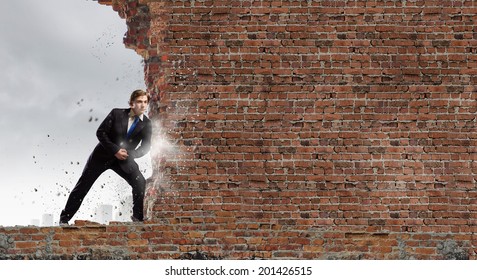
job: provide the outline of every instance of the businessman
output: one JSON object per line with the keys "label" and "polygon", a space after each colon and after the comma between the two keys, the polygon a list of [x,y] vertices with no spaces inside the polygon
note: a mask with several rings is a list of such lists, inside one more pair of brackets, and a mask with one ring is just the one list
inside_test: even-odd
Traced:
{"label": "businessman", "polygon": [[104,172],[109,169],[113,170],[120,176],[127,181],[132,188],[133,200],[133,210],[132,221],[137,222],[143,221],[143,205],[146,181],[139,169],[138,164],[133,160],[147,154],[151,146],[152,125],[150,120],[144,114],[148,106],[150,97],[144,90],[136,90],[131,93],[129,104],[130,108],[126,109],[113,109],[99,126],[96,134],[99,142],[89,157],[82,173],[76,185],[70,194],[66,204],[60,215],[60,225],[67,225],[70,220],[78,210],[84,198],[98,177]]}

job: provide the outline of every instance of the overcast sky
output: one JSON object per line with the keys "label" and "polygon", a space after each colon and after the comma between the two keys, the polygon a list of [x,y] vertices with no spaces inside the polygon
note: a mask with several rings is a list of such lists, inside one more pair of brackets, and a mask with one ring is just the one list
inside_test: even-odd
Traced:
{"label": "overcast sky", "polygon": [[[127,29],[126,24],[111,7],[101,5],[94,1],[80,0],[19,0],[5,2],[0,10],[0,103],[2,115],[0,119],[0,176],[0,226],[29,225],[33,219],[41,219],[44,213],[53,214],[56,222],[70,192],[77,180],[91,151],[97,143],[96,128],[112,108],[126,108],[129,95],[134,89],[144,89],[142,58],[132,50],[124,48],[122,40]],[[74,219],[84,219],[95,220],[95,208],[101,204],[111,204],[116,206],[130,195],[130,189],[113,171],[106,171],[95,184]],[[146,156],[142,165],[146,178],[150,170],[149,161]]]}

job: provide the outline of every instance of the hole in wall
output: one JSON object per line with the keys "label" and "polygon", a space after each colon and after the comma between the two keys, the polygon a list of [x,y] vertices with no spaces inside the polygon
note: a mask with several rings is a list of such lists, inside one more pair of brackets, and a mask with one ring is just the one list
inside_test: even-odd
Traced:
{"label": "hole in wall", "polygon": [[[5,161],[1,161],[0,166],[4,178],[0,188],[0,211],[11,214],[0,216],[0,226],[27,225],[49,226],[55,224],[70,192],[79,177],[89,155],[97,143],[96,130],[102,120],[112,108],[128,108],[127,101],[130,93],[137,88],[145,89],[142,57],[124,46],[123,37],[127,29],[125,21],[110,6],[99,5],[96,1],[26,0],[22,1],[10,1],[0,12],[0,25],[9,27],[0,29],[0,58],[2,65],[0,72],[0,102],[4,116],[0,120],[0,130],[8,133],[9,137],[1,137],[0,152]],[[112,171],[107,171],[95,183],[74,219],[84,219],[105,223],[110,219],[101,214],[110,211],[114,220],[128,220],[130,215],[124,212],[130,200],[130,187]],[[147,179],[151,170],[150,161],[147,156],[139,163]]]}

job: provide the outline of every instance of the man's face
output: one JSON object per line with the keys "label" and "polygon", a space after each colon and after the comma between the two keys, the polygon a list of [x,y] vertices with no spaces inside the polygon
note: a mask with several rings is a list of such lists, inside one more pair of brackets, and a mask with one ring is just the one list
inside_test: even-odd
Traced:
{"label": "man's face", "polygon": [[131,109],[133,110],[134,114],[138,116],[142,114],[146,111],[148,103],[147,96],[138,96],[130,105]]}

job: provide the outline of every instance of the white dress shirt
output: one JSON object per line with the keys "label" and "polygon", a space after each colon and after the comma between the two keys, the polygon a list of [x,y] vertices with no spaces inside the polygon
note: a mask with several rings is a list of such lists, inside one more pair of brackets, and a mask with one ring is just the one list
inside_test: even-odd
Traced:
{"label": "white dress shirt", "polygon": [[[132,110],[131,111],[129,115],[128,124],[127,132],[128,130],[129,132],[129,130],[133,123],[136,116],[134,114]],[[143,121],[143,116],[145,115],[141,114],[139,117],[140,120]]]}

